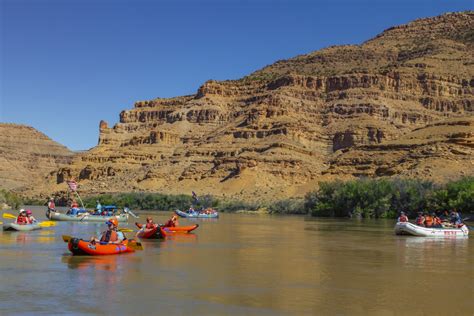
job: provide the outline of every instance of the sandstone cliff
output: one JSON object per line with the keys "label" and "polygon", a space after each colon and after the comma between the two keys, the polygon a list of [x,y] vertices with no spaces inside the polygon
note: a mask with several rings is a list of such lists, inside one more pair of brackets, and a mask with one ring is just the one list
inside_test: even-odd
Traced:
{"label": "sandstone cliff", "polygon": [[0,123],[0,188],[19,191],[26,189],[30,191],[42,191],[46,181],[46,176],[51,172],[55,172],[59,167],[68,165],[70,164],[73,153],[63,146],[53,141],[42,133],[30,127],[21,125]]}
{"label": "sandstone cliff", "polygon": [[101,121],[98,146],[87,152],[75,156],[72,163],[50,174],[48,190],[59,190],[66,178],[73,177],[79,179],[82,191],[89,193],[140,190],[160,191],[173,193],[194,191],[246,198],[268,198],[303,194],[321,180],[359,176],[401,176],[422,177],[439,181],[474,173],[473,163],[474,65],[474,12],[464,12],[417,20],[409,24],[391,28],[361,45],[336,46],[274,63],[242,79],[233,81],[208,81],[201,86],[195,95],[135,102],[134,108],[120,112],[120,122],[112,127]]}

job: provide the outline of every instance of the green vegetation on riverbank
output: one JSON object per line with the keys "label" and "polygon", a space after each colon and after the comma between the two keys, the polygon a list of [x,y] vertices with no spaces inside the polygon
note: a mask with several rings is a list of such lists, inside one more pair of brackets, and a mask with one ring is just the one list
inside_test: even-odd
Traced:
{"label": "green vegetation on riverbank", "polygon": [[325,183],[321,183],[318,190],[308,193],[305,198],[305,209],[314,216],[333,217],[348,217],[355,216],[367,218],[396,218],[401,211],[406,212],[412,218],[420,211],[439,211],[456,209],[463,214],[474,213],[474,177],[466,177],[456,181],[450,182],[444,185],[436,185],[429,181],[402,179],[362,179],[345,182],[338,181]]}
{"label": "green vegetation on riverbank", "polygon": [[22,199],[17,195],[13,193],[3,189],[0,189],[0,207],[4,206],[8,206],[13,209],[18,209],[22,203]]}

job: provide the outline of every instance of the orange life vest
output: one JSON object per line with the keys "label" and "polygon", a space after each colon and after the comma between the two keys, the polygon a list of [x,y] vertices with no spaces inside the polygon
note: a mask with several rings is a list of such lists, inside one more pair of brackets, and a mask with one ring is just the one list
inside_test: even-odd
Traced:
{"label": "orange life vest", "polygon": [[117,232],[113,231],[114,230],[109,230],[105,232],[104,232],[102,236],[100,241],[103,242],[113,242],[118,241],[118,237]]}
{"label": "orange life vest", "polygon": [[433,217],[432,217],[428,215],[428,216],[425,217],[425,226],[427,227],[431,227],[433,224]]}

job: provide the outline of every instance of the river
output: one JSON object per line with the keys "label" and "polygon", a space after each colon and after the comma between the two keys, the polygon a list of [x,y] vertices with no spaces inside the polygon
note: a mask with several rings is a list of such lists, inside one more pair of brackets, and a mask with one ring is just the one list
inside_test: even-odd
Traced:
{"label": "river", "polygon": [[[218,220],[180,220],[181,225],[198,222],[200,226],[194,234],[170,238],[163,241],[143,241],[144,250],[130,254],[101,257],[72,257],[60,236],[64,234],[87,238],[105,229],[105,224],[58,222],[57,226],[33,232],[0,232],[0,315],[65,313],[69,314],[190,315],[460,315],[474,315],[474,239],[433,239],[418,237],[397,236],[393,234],[394,221],[384,220],[359,221],[347,220],[317,219],[299,216],[279,216],[236,214],[223,214]],[[153,213],[155,220],[163,223],[171,213]],[[37,218],[44,219],[44,208],[32,208]],[[130,224],[120,226],[133,228],[134,219],[130,219]],[[147,213],[140,213],[142,222]]]}

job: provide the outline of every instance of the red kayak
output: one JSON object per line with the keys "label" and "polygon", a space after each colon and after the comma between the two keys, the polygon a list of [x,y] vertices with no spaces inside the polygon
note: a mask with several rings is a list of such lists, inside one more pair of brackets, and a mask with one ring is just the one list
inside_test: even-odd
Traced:
{"label": "red kayak", "polygon": [[94,243],[90,243],[89,241],[85,241],[77,238],[73,238],[69,241],[68,246],[69,250],[75,255],[89,255],[93,256],[98,255],[113,255],[125,253],[134,252],[135,251],[133,243],[137,243],[132,240],[126,240],[119,244],[102,244],[98,242]]}
{"label": "red kayak", "polygon": [[136,237],[140,238],[141,239],[161,239],[165,237],[166,237],[166,231],[164,231],[162,226],[156,225],[153,228],[149,229],[143,228],[143,227],[137,232]]}
{"label": "red kayak", "polygon": [[198,228],[200,226],[197,224],[194,225],[186,226],[164,227],[163,226],[163,230],[167,233],[189,233]]}

